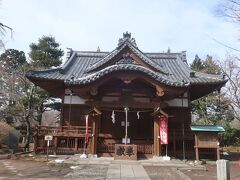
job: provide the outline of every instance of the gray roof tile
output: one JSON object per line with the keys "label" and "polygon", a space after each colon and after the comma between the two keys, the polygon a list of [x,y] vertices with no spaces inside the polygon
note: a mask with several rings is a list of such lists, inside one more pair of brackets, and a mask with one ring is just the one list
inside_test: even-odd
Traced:
{"label": "gray roof tile", "polygon": [[[92,82],[112,72],[117,71],[136,71],[147,75],[158,81],[167,85],[176,86],[182,87],[197,84],[220,83],[226,82],[226,80],[222,78],[222,75],[213,75],[202,73],[196,72],[194,77],[190,77],[190,73],[192,71],[186,62],[185,54],[181,53],[144,53],[139,50],[136,46],[126,39],[125,41],[121,43],[116,49],[111,52],[79,51],[73,51],[72,55],[62,67],[55,69],[40,71],[29,71],[26,76],[30,78],[32,77],[41,79],[58,80],[65,81],[63,82],[68,83],[72,75],[75,77],[75,83],[82,84],[87,84]],[[138,64],[125,64],[119,63],[110,65],[106,67],[101,67],[119,53],[123,49],[127,47],[129,48],[146,63],[150,66],[154,68],[156,71],[148,69]],[[97,71],[96,69],[101,69]]]}

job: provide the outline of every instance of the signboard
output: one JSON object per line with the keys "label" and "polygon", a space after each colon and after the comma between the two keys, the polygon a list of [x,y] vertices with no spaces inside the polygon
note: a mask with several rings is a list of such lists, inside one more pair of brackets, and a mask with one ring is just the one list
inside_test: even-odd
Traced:
{"label": "signboard", "polygon": [[45,135],[45,140],[50,141],[54,140],[53,139],[53,136],[51,135]]}
{"label": "signboard", "polygon": [[122,138],[122,143],[125,144],[130,144],[130,138],[127,138],[127,142],[126,143],[126,138]]}
{"label": "signboard", "polygon": [[[121,121],[121,126],[125,126],[125,121]],[[127,126],[130,126],[130,122],[127,122]]]}
{"label": "signboard", "polygon": [[162,115],[159,120],[160,137],[160,143],[163,144],[168,144],[168,120],[166,116]]}
{"label": "signboard", "polygon": [[53,140],[53,136],[51,135],[45,135],[44,139],[47,141],[47,162],[48,160],[48,153],[50,144],[50,140],[51,142]]}

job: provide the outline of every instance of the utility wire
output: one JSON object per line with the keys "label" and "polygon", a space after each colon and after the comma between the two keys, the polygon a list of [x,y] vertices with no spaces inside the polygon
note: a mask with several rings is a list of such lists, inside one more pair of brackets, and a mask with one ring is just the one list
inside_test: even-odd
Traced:
{"label": "utility wire", "polygon": [[240,50],[232,47],[218,40],[213,37],[209,36],[211,35],[206,34],[210,39],[223,46],[230,49],[235,51],[240,52]]}

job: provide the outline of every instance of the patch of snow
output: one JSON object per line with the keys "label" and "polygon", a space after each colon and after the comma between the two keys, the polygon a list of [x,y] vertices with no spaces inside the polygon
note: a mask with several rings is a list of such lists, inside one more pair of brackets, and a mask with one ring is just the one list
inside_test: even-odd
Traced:
{"label": "patch of snow", "polygon": [[56,159],[55,162],[58,163],[63,163],[65,161],[61,159]]}
{"label": "patch of snow", "polygon": [[88,156],[84,153],[80,155],[81,160],[82,159],[86,159],[87,157]]}
{"label": "patch of snow", "polygon": [[163,156],[163,160],[168,161],[170,160],[170,157],[168,156]]}
{"label": "patch of snow", "polygon": [[188,163],[191,165],[194,165],[194,163],[192,162]]}
{"label": "patch of snow", "polygon": [[47,155],[50,157],[56,157],[56,155]]}
{"label": "patch of snow", "polygon": [[72,166],[69,168],[74,169],[75,169],[79,167],[80,166]]}
{"label": "patch of snow", "polygon": [[228,152],[224,152],[221,154],[228,156],[230,154]]}

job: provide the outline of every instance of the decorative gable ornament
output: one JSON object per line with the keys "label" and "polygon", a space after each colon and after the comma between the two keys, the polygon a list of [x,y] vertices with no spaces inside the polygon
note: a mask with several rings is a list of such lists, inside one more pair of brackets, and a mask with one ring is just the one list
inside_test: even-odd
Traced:
{"label": "decorative gable ornament", "polygon": [[135,61],[134,61],[130,53],[125,53],[127,54],[123,54],[123,58],[116,62],[116,64],[129,64],[140,65]]}
{"label": "decorative gable ornament", "polygon": [[118,47],[120,47],[125,41],[129,41],[133,46],[137,47],[137,46],[135,38],[131,38],[131,33],[129,33],[128,31],[125,33],[123,33],[123,38],[120,38],[118,42]]}

